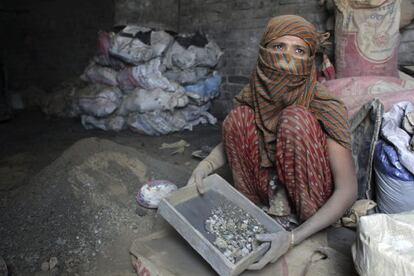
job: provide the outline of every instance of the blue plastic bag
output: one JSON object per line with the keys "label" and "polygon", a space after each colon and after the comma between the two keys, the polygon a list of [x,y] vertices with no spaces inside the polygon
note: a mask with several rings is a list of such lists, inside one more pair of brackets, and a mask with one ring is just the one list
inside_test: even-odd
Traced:
{"label": "blue plastic bag", "polygon": [[374,155],[374,173],[376,184],[375,190],[376,194],[377,209],[379,212],[391,214],[414,210],[414,175],[405,168],[400,162],[398,158],[398,155],[394,147],[383,141],[379,141],[376,147]]}
{"label": "blue plastic bag", "polygon": [[379,141],[376,147],[374,155],[374,165],[377,170],[386,175],[397,180],[406,181],[414,181],[414,175],[409,172],[400,162],[396,151],[392,145],[390,145],[384,141]]}
{"label": "blue plastic bag", "polygon": [[194,84],[190,85],[184,86],[186,92],[192,93],[196,94],[200,96],[203,102],[205,102],[212,99],[217,96],[219,92],[219,88],[222,80],[222,77],[216,72],[214,72],[210,77],[204,80],[201,80]]}

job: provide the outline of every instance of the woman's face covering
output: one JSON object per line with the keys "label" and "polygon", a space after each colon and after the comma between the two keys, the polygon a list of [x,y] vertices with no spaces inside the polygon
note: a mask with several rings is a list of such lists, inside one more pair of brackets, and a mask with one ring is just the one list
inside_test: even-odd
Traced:
{"label": "woman's face covering", "polygon": [[310,50],[308,46],[305,41],[298,37],[286,35],[278,38],[270,42],[267,46],[267,48],[277,52],[280,53],[284,53],[289,54],[293,57],[306,60],[310,57]]}

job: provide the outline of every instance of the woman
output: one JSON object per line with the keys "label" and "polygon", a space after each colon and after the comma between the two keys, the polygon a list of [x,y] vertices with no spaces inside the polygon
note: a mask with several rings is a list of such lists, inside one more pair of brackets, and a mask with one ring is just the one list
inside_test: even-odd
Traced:
{"label": "woman", "polygon": [[[232,170],[235,187],[257,205],[267,205],[274,215],[289,215],[291,207],[302,224],[290,232],[281,231],[273,234],[258,235],[260,241],[271,241],[273,245],[263,258],[250,269],[261,269],[266,263],[275,261],[286,252],[289,248],[337,221],[356,199],[357,191],[357,182],[351,153],[350,134],[346,110],[342,102],[334,97],[321,85],[316,82],[315,54],[321,39],[314,26],[299,16],[286,15],[273,18],[269,21],[259,47],[259,54],[257,64],[249,83],[235,99],[236,105],[223,122],[223,143],[219,144],[194,170],[188,184],[197,185],[198,191],[203,192],[202,179],[226,163],[226,157]],[[288,204],[284,204],[283,189],[287,191]]]}

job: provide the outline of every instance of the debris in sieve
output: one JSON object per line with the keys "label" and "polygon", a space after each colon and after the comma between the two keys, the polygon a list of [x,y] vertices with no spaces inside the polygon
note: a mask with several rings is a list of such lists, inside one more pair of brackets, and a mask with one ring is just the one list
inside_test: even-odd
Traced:
{"label": "debris in sieve", "polygon": [[215,239],[213,243],[226,257],[230,262],[235,263],[253,251],[259,244],[255,237],[257,234],[261,234],[265,232],[265,227],[261,224],[252,216],[239,207],[231,203],[227,202],[221,204],[216,208],[211,211],[210,215],[205,222],[205,228],[208,233],[214,235]]}

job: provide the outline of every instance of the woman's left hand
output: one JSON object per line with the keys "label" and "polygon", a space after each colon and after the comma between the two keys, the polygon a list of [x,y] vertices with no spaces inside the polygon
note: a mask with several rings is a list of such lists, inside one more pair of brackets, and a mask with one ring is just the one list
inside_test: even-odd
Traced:
{"label": "woman's left hand", "polygon": [[253,264],[248,267],[249,270],[261,270],[266,264],[275,262],[288,251],[291,243],[291,233],[283,230],[276,233],[264,234],[258,234],[256,237],[257,240],[263,242],[271,242],[270,248],[262,258],[257,262]]}

